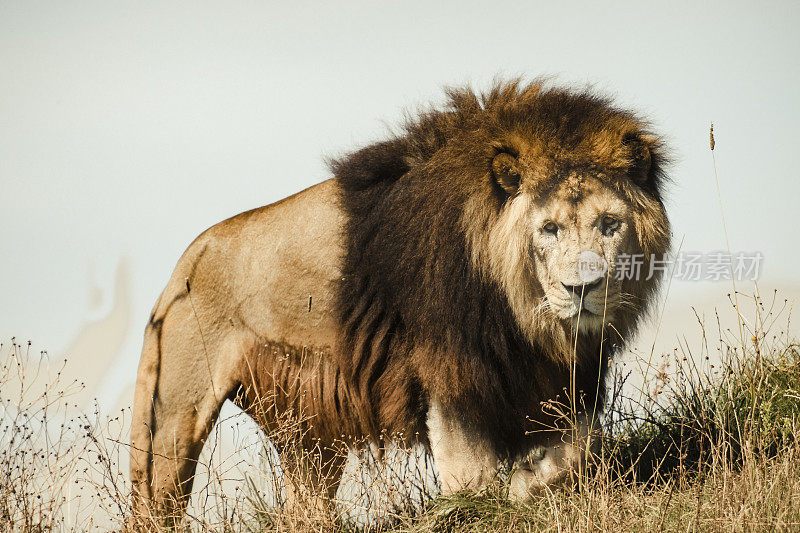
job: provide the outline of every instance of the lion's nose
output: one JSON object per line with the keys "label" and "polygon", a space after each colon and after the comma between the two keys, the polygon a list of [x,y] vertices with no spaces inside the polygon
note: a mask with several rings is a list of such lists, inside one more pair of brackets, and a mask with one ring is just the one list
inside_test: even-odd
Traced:
{"label": "lion's nose", "polygon": [[602,276],[601,278],[591,282],[581,284],[573,285],[562,283],[566,290],[574,294],[579,295],[583,294],[584,295],[588,294],[591,290],[599,288],[603,281]]}

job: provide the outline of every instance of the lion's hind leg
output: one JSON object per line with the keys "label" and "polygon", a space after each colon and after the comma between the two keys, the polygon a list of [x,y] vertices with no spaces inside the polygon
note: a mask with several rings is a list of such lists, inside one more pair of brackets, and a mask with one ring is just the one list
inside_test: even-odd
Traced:
{"label": "lion's hind leg", "polygon": [[147,331],[137,384],[132,432],[131,478],[134,485],[133,498],[133,524],[141,528],[152,528],[177,523],[181,520],[190,494],[199,455],[223,403],[238,387],[241,356],[241,342],[232,334],[216,342],[210,336],[202,337],[191,313],[191,307],[177,303],[155,328],[151,325]]}

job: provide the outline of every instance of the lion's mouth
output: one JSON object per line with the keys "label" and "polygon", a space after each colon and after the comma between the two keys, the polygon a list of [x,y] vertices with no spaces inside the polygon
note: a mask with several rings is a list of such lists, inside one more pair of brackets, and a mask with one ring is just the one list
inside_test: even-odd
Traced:
{"label": "lion's mouth", "polygon": [[562,319],[570,321],[579,326],[592,328],[611,318],[612,314],[612,310],[607,306],[592,306],[591,302],[582,302],[582,304],[575,302],[566,302],[560,303],[550,300],[551,309]]}

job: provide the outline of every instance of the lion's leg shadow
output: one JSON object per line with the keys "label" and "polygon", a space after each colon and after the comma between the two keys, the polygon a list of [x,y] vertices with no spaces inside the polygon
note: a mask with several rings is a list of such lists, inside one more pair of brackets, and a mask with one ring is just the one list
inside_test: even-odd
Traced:
{"label": "lion's leg shadow", "polygon": [[524,458],[516,463],[509,484],[509,499],[521,501],[527,500],[547,489],[570,481],[584,472],[588,462],[593,454],[597,453],[601,440],[598,424],[582,418],[576,422],[573,428],[560,432],[546,445],[536,447]]}
{"label": "lion's leg shadow", "polygon": [[[436,402],[432,402],[427,421],[432,454],[439,473],[442,495],[448,495],[462,490],[481,491],[496,477],[500,467],[500,462],[487,441],[465,429],[456,417],[445,414]],[[518,501],[528,500],[546,489],[566,482],[583,473],[592,454],[596,453],[600,443],[600,433],[598,424],[587,419],[579,419],[573,428],[558,433],[546,445],[536,447],[524,458],[515,464],[509,483],[509,498]]]}

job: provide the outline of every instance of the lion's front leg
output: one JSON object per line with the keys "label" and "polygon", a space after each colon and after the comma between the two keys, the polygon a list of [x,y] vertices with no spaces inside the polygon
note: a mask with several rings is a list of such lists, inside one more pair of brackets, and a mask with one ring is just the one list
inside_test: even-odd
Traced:
{"label": "lion's front leg", "polygon": [[587,420],[580,420],[574,428],[565,430],[548,444],[534,448],[526,457],[516,463],[509,485],[509,498],[517,500],[525,500],[547,488],[561,484],[572,478],[576,474],[583,472],[592,454],[596,453],[600,443],[600,431],[596,421],[593,425]]}
{"label": "lion's front leg", "polygon": [[433,458],[438,470],[442,495],[449,495],[464,489],[478,491],[486,487],[499,471],[499,461],[490,444],[476,433],[468,430],[456,416],[445,413],[437,402],[433,401],[428,412],[427,423],[429,439]]}

